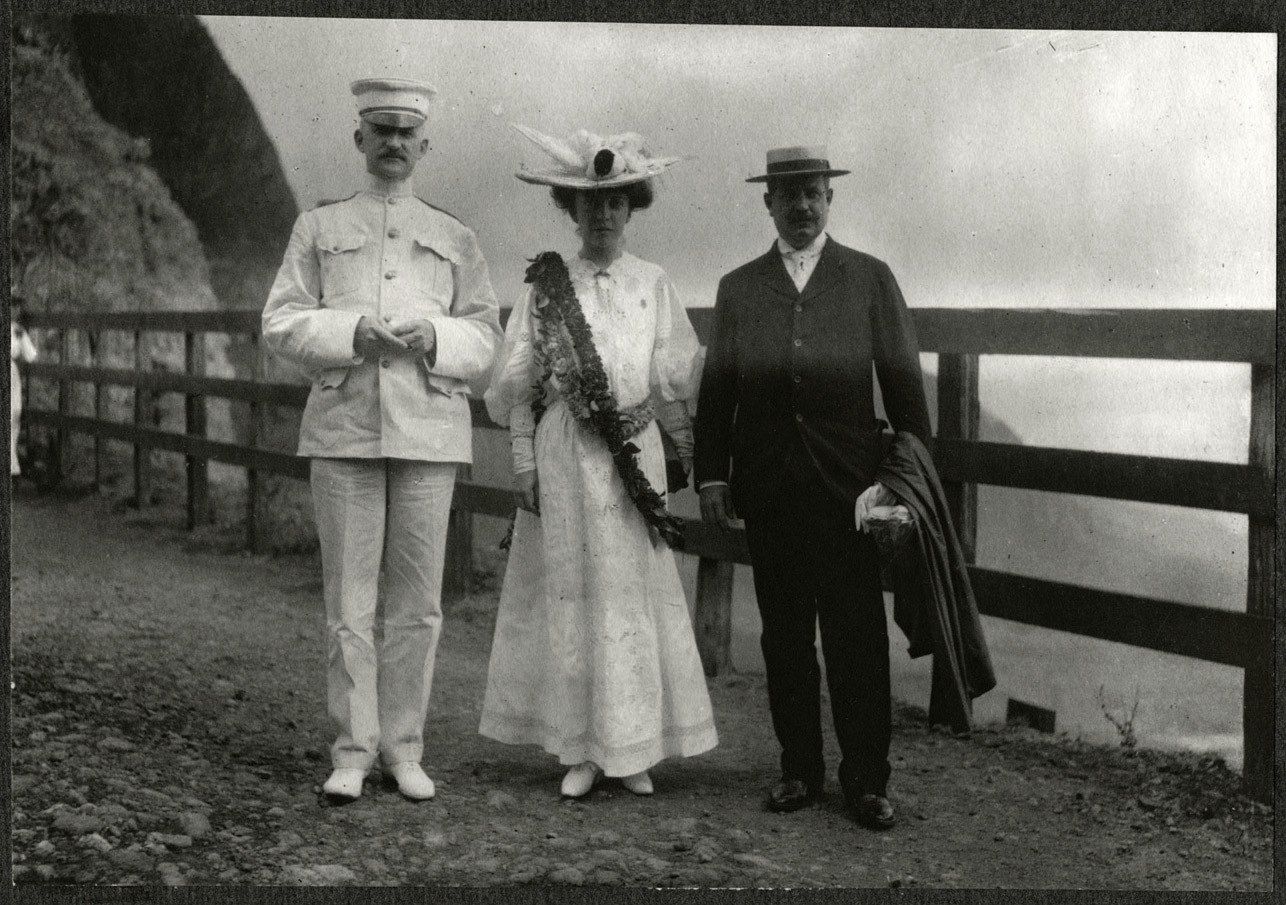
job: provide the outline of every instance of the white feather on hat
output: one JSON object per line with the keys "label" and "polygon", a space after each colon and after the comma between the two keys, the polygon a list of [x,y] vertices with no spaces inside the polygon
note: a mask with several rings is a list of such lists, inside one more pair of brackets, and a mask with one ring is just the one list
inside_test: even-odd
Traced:
{"label": "white feather on hat", "polygon": [[528,183],[582,189],[595,189],[622,186],[652,178],[683,159],[679,157],[651,157],[646,150],[644,139],[638,133],[630,132],[603,137],[583,129],[576,132],[566,141],[548,136],[526,126],[511,124],[513,128],[543,151],[558,164],[558,168],[537,170],[524,167],[515,176]]}

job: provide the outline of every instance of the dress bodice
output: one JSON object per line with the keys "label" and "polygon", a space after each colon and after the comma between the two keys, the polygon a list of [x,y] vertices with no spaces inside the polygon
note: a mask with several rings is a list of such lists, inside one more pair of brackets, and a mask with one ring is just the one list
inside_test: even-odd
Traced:
{"label": "dress bodice", "polygon": [[[691,399],[700,373],[700,347],[687,314],[668,275],[660,267],[625,253],[605,269],[579,256],[567,260],[569,275],[618,406],[624,410],[641,404],[651,396],[665,401]],[[508,425],[513,407],[531,405],[535,382],[539,377],[532,346],[538,339],[533,320],[532,288],[513,309],[486,401],[490,416],[499,424]]]}

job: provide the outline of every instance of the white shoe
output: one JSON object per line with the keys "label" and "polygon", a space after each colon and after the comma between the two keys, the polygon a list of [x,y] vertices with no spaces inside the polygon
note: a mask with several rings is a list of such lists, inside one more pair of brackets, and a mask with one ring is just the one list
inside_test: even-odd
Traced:
{"label": "white shoe", "polygon": [[634,774],[627,776],[621,778],[621,782],[624,787],[631,792],[637,795],[644,796],[648,796],[653,794],[653,784],[648,771],[644,770]]}
{"label": "white shoe", "polygon": [[360,797],[362,793],[364,779],[367,771],[363,769],[351,768],[336,768],[323,785],[323,793],[331,798],[352,801]]}
{"label": "white shoe", "polygon": [[566,797],[573,798],[581,798],[590,792],[597,780],[602,774],[601,769],[592,762],[586,761],[571,768],[565,776],[561,785],[561,794]]}
{"label": "white shoe", "polygon": [[396,764],[385,768],[386,774],[391,776],[396,782],[399,791],[404,797],[414,801],[420,801],[432,799],[435,795],[435,786],[433,780],[427,776],[419,763],[409,761]]}

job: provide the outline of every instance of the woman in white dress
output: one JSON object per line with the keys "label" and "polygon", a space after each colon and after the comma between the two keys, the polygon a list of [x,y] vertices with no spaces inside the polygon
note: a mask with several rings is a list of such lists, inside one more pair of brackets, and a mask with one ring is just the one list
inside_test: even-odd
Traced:
{"label": "woman in white dress", "polygon": [[700,345],[671,281],[661,268],[623,251],[624,230],[633,212],[652,201],[651,179],[678,159],[648,157],[635,133],[603,139],[582,131],[565,143],[516,126],[558,162],[556,168],[518,173],[525,182],[551,186],[555,202],[574,219],[583,247],[567,263],[554,253],[539,254],[528,271],[529,290],[513,309],[486,401],[490,417],[511,430],[518,510],[498,613],[479,732],[504,743],[540,745],[570,768],[561,784],[564,796],[582,797],[602,775],[617,777],[636,795],[653,792],[648,769],[667,757],[697,755],[717,744],[710,701],[671,544],[679,542],[678,520],[665,511],[666,464],[657,418],[663,422],[690,473],[691,431],[684,403],[694,396],[700,373]]}

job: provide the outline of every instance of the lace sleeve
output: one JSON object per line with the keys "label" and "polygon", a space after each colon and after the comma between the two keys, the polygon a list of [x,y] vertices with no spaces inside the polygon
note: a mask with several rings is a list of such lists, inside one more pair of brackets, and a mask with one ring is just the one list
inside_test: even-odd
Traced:
{"label": "lace sleeve", "polygon": [[537,378],[532,340],[531,295],[530,289],[514,306],[507,324],[503,342],[493,368],[490,386],[483,395],[489,417],[500,426],[511,426],[511,413],[516,406],[530,404],[534,396],[534,384]]}
{"label": "lace sleeve", "polygon": [[656,285],[656,324],[650,375],[650,389],[654,397],[665,401],[688,400],[694,398],[701,373],[702,355],[697,336],[675,287],[667,275],[662,273]]}

